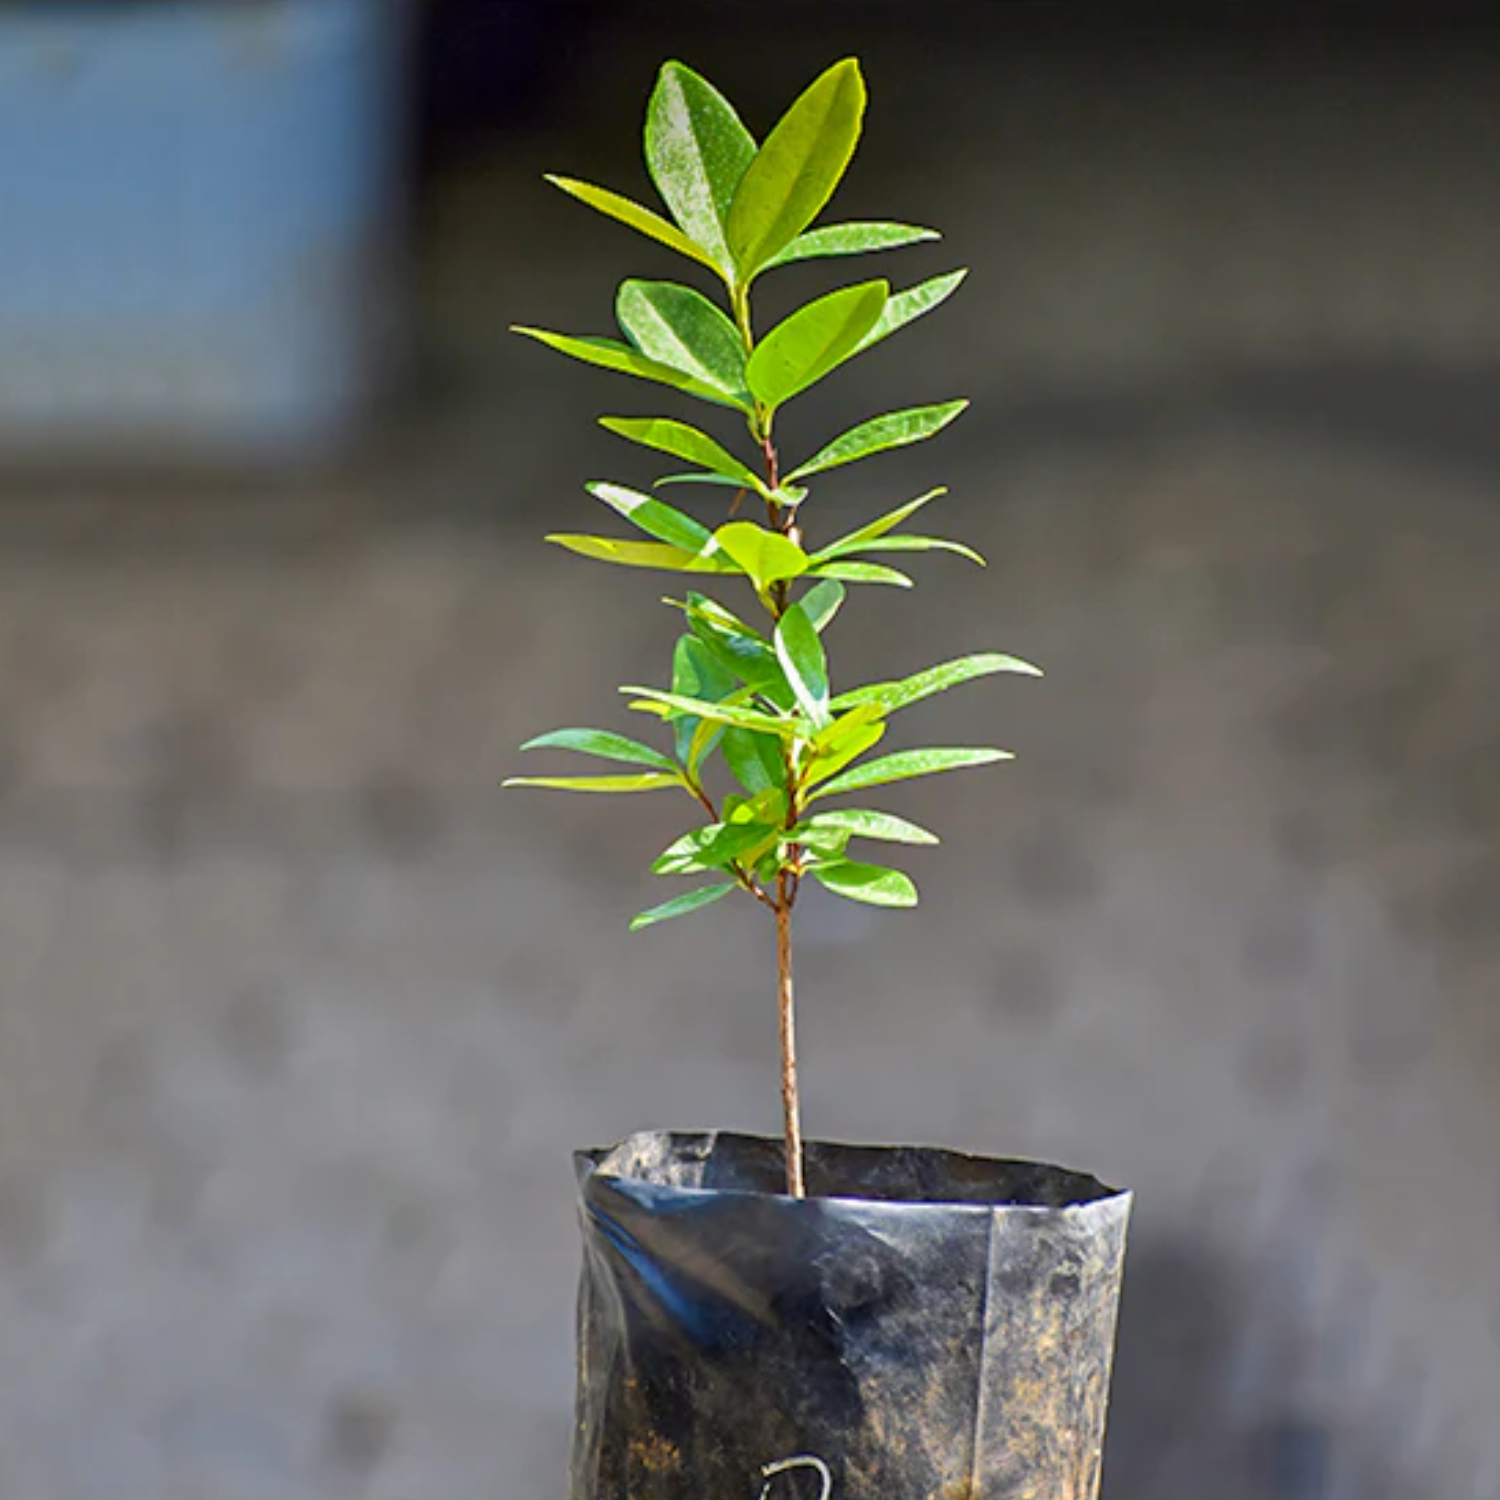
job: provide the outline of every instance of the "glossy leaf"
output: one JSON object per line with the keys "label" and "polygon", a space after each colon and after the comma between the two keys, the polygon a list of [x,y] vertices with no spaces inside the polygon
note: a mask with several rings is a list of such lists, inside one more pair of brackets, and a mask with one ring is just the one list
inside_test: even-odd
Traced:
{"label": "glossy leaf", "polygon": [[729,102],[709,82],[680,62],[668,61],[662,68],[648,106],[645,134],[645,154],[651,177],[677,223],[723,273],[731,273],[734,264],[726,243],[724,228],[735,192],[756,152],[756,143]]}
{"label": "glossy leaf", "polygon": [[829,683],[826,657],[817,630],[800,605],[793,603],[786,608],[774,631],[775,652],[798,705],[816,727],[821,729],[829,724]]}
{"label": "glossy leaf", "polygon": [[938,231],[897,223],[860,221],[830,225],[801,234],[769,261],[764,269],[815,258],[846,256],[886,250],[941,238]]}
{"label": "glossy leaf", "polygon": [[616,317],[624,334],[642,355],[680,371],[708,390],[715,391],[726,404],[745,405],[745,361],[743,345],[737,330],[726,314],[698,290],[674,283],[630,279],[622,283],[616,297]]}
{"label": "glossy leaf", "polygon": [[812,795],[819,798],[939,773],[1014,758],[1010,752],[985,748],[935,748],[898,752],[852,768],[821,787]]}
{"label": "glossy leaf", "polygon": [[779,739],[735,727],[725,729],[719,750],[730,771],[745,791],[752,794],[785,787],[786,767]]}
{"label": "glossy leaf", "polygon": [[793,103],[760,148],[741,180],[727,216],[727,242],[743,284],[806,229],[828,201],[845,171],[858,142],[867,95],[856,59],[846,59],[826,71]]}
{"label": "glossy leaf", "polygon": [[781,830],[778,826],[752,821],[737,824],[717,823],[690,832],[677,840],[654,861],[651,867],[653,873],[664,875],[693,874],[715,869],[729,870],[734,862],[743,858],[752,863],[777,842]]}
{"label": "glossy leaf", "polygon": [[642,912],[631,921],[630,930],[637,931],[659,922],[688,914],[710,905],[737,888],[733,883],[722,883],[699,888]]}
{"label": "glossy leaf", "polygon": [[547,181],[605,215],[630,226],[639,232],[712,269],[718,269],[711,254],[695,243],[676,226],[651,210],[607,189],[562,176],[546,174]]}
{"label": "glossy leaf", "polygon": [[729,391],[700,379],[695,374],[647,356],[629,345],[610,339],[595,337],[578,337],[517,325],[511,331],[530,338],[579,361],[671,387],[711,402],[747,412],[752,409],[747,396]]}
{"label": "glossy leaf", "polygon": [[707,434],[685,423],[665,418],[623,418],[606,416],[598,419],[605,429],[642,446],[673,455],[704,467],[742,487],[763,491],[764,487],[758,476]]}
{"label": "glossy leaf", "polygon": [[811,830],[838,832],[848,836],[915,845],[935,845],[940,842],[936,835],[914,823],[885,812],[859,809],[835,809],[816,814],[806,822]]}
{"label": "glossy leaf", "polygon": [[524,751],[550,748],[570,750],[624,763],[649,766],[676,774],[676,765],[660,752],[628,737],[607,731],[585,728],[563,728],[532,738],[519,747]]}
{"label": "glossy leaf", "polygon": [[906,574],[883,565],[838,559],[833,559],[811,566],[808,571],[814,576],[851,582],[881,584],[909,588],[913,586],[913,580]]}
{"label": "glossy leaf", "polygon": [[631,793],[679,787],[683,784],[680,775],[651,772],[627,775],[605,775],[574,777],[511,777],[502,782],[503,787],[526,787],[596,793]]}
{"label": "glossy leaf", "polygon": [[870,706],[863,706],[842,716],[816,737],[812,754],[804,768],[804,785],[814,786],[833,777],[845,767],[872,748],[885,736],[887,726],[879,711]]}
{"label": "glossy leaf", "polygon": [[[656,486],[682,484],[703,484],[723,487],[742,491],[751,488],[740,481],[721,474],[710,472],[694,472],[663,476],[652,482]],[[757,493],[760,487],[756,485]]]}
{"label": "glossy leaf", "polygon": [[965,682],[981,677],[1005,673],[1039,677],[1043,673],[1033,665],[1012,656],[996,653],[978,653],[941,664],[903,679],[864,686],[841,695],[835,702],[835,708],[846,709],[863,704],[877,704],[888,714]]}
{"label": "glossy leaf", "polygon": [[710,553],[716,549],[711,531],[695,519],[652,497],[610,482],[596,481],[585,486],[588,492],[648,535],[692,554]]}
{"label": "glossy leaf", "polygon": [[817,554],[818,559],[839,558],[853,554],[886,553],[921,553],[939,551],[959,555],[981,567],[986,566],[985,558],[971,547],[953,540],[928,536],[903,534],[883,537],[849,546],[834,545]]}
{"label": "glossy leaf", "polygon": [[968,274],[966,270],[959,270],[935,277],[916,286],[891,295],[880,318],[861,343],[860,352],[871,347],[909,323],[931,311],[952,295]]}
{"label": "glossy leaf", "polygon": [[840,582],[826,578],[810,587],[799,602],[810,621],[820,633],[825,630],[843,604],[846,596],[846,590]]}
{"label": "glossy leaf", "polygon": [[694,573],[730,573],[739,571],[730,560],[718,554],[705,556],[661,542],[640,542],[582,534],[558,533],[546,536],[545,540],[590,559],[625,566]]}
{"label": "glossy leaf", "polygon": [[787,476],[788,481],[793,481],[871,456],[877,453],[909,445],[936,435],[960,415],[969,404],[965,399],[889,413],[865,422],[844,433]]}
{"label": "glossy leaf", "polygon": [[[707,651],[701,642],[689,635],[680,636],[674,649],[672,691],[680,696],[718,704],[737,690],[738,683],[734,676]],[[711,748],[710,738],[706,736],[701,744],[695,744],[701,723],[713,724],[717,721],[688,717],[679,717],[673,721],[674,746],[678,758],[695,776],[698,765]]]}
{"label": "glossy leaf", "polygon": [[754,522],[734,521],[720,527],[713,533],[721,551],[741,567],[758,590],[762,592],[772,584],[801,576],[808,566],[808,557],[801,547],[780,533]]}
{"label": "glossy leaf", "polygon": [[837,895],[867,904],[895,908],[910,908],[918,904],[917,889],[909,877],[902,872],[885,867],[844,860],[834,860],[813,865],[811,873],[824,887]]}
{"label": "glossy leaf", "polygon": [[790,707],[794,700],[771,644],[715,601],[690,592],[684,608],[689,627],[693,634],[722,665],[755,692],[771,696],[779,707]]}
{"label": "glossy leaf", "polygon": [[688,696],[646,687],[626,686],[620,692],[635,694],[645,707],[668,717],[685,714],[709,719],[729,725],[790,738],[807,728],[805,722],[792,718],[783,718],[731,703],[711,702]]}
{"label": "glossy leaf", "polygon": [[821,550],[823,555],[852,550],[863,544],[884,536],[923,507],[947,493],[946,487],[937,487],[881,516],[857,530],[837,539]]}
{"label": "glossy leaf", "polygon": [[802,307],[771,329],[755,347],[745,367],[745,380],[754,398],[772,410],[819,380],[856,352],[862,340],[880,317],[890,289],[885,281],[872,281],[840,289]]}

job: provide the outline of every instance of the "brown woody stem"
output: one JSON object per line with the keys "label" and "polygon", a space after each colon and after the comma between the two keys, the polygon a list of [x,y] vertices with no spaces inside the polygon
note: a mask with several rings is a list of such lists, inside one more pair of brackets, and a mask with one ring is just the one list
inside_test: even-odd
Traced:
{"label": "brown woody stem", "polygon": [[783,872],[778,879],[776,911],[778,960],[778,987],[787,1195],[796,1198],[806,1197],[796,1047],[792,960],[791,918],[792,904],[787,875]]}

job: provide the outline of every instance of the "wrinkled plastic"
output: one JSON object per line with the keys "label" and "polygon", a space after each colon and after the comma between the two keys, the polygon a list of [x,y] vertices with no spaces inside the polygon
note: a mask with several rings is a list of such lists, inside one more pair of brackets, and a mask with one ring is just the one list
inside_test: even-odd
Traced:
{"label": "wrinkled plastic", "polygon": [[940,1150],[808,1144],[806,1200],[785,1197],[780,1143],[730,1133],[640,1134],[613,1148],[577,1153],[584,1245],[579,1311],[578,1405],[571,1472],[571,1500],[869,1500],[1096,1500],[1130,1196],[1084,1175],[1041,1164],[985,1159]]}

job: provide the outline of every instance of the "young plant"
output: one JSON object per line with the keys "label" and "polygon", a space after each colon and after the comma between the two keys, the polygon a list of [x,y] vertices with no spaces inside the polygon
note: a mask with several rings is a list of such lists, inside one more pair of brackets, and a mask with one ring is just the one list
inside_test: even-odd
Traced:
{"label": "young plant", "polygon": [[[555,729],[522,747],[577,751],[631,768],[611,775],[513,777],[504,784],[604,793],[680,790],[698,805],[699,821],[664,850],[651,868],[662,876],[713,878],[635,917],[633,930],[690,913],[740,890],[775,917],[787,1192],[805,1194],[793,1002],[792,913],[803,881],[811,877],[837,896],[878,906],[910,907],[918,900],[912,879],[898,870],[849,856],[852,841],[935,845],[936,835],[888,812],[833,802],[885,784],[1010,758],[1002,749],[941,747],[873,756],[894,713],[959,683],[994,673],[1040,674],[1031,664],[997,653],[964,656],[905,678],[834,691],[823,641],[850,584],[911,586],[910,577],[874,557],[939,550],[983,563],[965,544],[902,529],[944,490],[931,489],[843,536],[815,545],[803,531],[810,481],[815,475],[935,436],[965,409],[963,399],[893,411],[866,420],[801,460],[783,464],[774,435],[780,410],[840,366],[945,301],[967,273],[958,270],[895,292],[884,279],[862,281],[819,297],[756,336],[751,293],[761,274],[795,261],[880,251],[938,238],[934,231],[898,223],[849,221],[811,228],[845,173],[859,140],[867,92],[853,58],[828,69],[797,99],[760,145],[722,94],[680,62],[665,63],[649,102],[644,137],[646,163],[671,219],[604,188],[560,176],[547,179],[572,196],[678,252],[720,281],[728,310],[687,284],[629,279],[620,284],[614,310],[624,341],[520,327],[514,330],[576,359],[644,380],[739,415],[753,452],[744,458],[700,428],[671,417],[601,417],[607,431],[692,466],[655,483],[719,485],[733,491],[727,518],[713,526],[653,495],[603,480],[585,488],[646,539],[559,532],[547,540],[599,562],[674,572],[705,588],[710,578],[746,584],[768,620],[758,628],[697,587],[666,601],[683,616],[669,687],[626,686],[630,709],[663,722],[671,731],[668,751],[600,729]],[[738,790],[720,793],[711,768],[719,762]],[[763,521],[738,515],[747,495],[758,501]]]}

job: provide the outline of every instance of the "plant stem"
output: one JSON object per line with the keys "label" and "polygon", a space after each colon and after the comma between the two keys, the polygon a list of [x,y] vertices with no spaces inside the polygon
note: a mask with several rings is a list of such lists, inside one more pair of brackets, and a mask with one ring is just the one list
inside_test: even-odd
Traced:
{"label": "plant stem", "polygon": [[789,1197],[800,1198],[806,1197],[796,1049],[791,926],[792,898],[786,873],[782,872],[778,879],[776,914],[778,961],[778,989],[787,1190]]}

